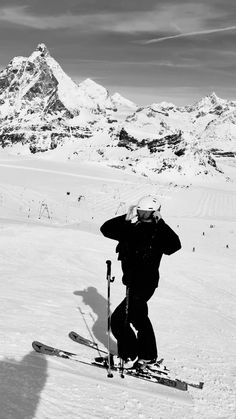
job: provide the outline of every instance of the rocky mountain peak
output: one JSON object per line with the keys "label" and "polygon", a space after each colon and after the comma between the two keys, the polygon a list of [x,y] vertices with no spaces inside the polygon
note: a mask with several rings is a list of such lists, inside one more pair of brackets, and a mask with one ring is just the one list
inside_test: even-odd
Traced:
{"label": "rocky mountain peak", "polygon": [[37,48],[33,52],[28,58],[28,61],[34,62],[35,61],[41,60],[41,61],[46,59],[49,57],[51,57],[48,49],[45,44],[41,43],[42,44],[38,44]]}
{"label": "rocky mountain peak", "polygon": [[222,99],[221,99],[217,96],[215,92],[213,92],[208,96],[209,100],[213,103],[211,104],[216,104],[222,101]]}
{"label": "rocky mountain peak", "polygon": [[193,105],[193,110],[199,110],[204,112],[208,112],[213,109],[219,107],[227,106],[227,101],[218,97],[213,91],[211,94],[204,97],[199,101]]}
{"label": "rocky mountain peak", "polygon": [[49,51],[45,44],[44,43],[40,43],[40,45],[39,43],[36,49],[36,51],[38,51],[44,55],[44,56],[49,55],[50,55]]}

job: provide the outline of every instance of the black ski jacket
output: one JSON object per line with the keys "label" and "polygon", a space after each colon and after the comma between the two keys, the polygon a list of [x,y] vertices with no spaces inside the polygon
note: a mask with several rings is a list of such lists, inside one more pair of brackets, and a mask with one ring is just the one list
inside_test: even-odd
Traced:
{"label": "black ski jacket", "polygon": [[170,255],[177,251],[182,247],[178,236],[161,218],[157,223],[154,219],[151,223],[140,222],[132,223],[126,220],[126,214],[123,215],[113,218],[105,222],[101,227],[101,231],[103,235],[111,239],[117,240],[119,242],[116,248],[123,272],[123,276],[122,280],[124,284],[139,288],[146,287],[155,288],[158,286],[159,276],[158,268],[163,254]]}

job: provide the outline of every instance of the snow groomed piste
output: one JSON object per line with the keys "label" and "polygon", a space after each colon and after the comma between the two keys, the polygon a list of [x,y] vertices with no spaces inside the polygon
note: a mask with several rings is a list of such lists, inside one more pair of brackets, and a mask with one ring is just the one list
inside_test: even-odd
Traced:
{"label": "snow groomed piste", "polygon": [[[158,338],[158,345],[168,367],[176,377],[192,382],[197,379],[206,382],[202,391],[190,387],[185,391],[127,376],[123,381],[115,371],[113,379],[107,379],[107,370],[93,367],[63,358],[41,355],[30,348],[33,338],[91,359],[93,355],[90,349],[74,343],[66,338],[69,330],[78,330],[81,335],[92,339],[91,334],[102,348],[106,348],[106,313],[104,273],[103,262],[108,255],[112,258],[114,254],[113,245],[104,241],[97,232],[103,220],[115,213],[121,202],[135,202],[146,191],[153,193],[150,185],[145,183],[145,178],[135,180],[123,172],[105,168],[91,163],[69,164],[52,161],[8,157],[2,152],[1,167],[1,306],[4,322],[1,327],[1,413],[4,419],[10,417],[65,418],[78,419],[78,408],[80,417],[114,418],[127,417],[144,417],[215,418],[220,416],[230,418],[235,416],[234,368],[235,362],[235,312],[234,308],[235,285],[235,183],[221,184],[217,178],[214,185],[194,185],[188,188],[158,184],[156,190],[163,200],[163,216],[178,230],[184,245],[180,255],[170,264],[168,258],[163,259],[161,285],[150,304],[150,313]],[[123,287],[117,279],[112,292],[112,304],[117,305],[123,295]],[[38,220],[39,208],[38,203],[44,199],[53,217]],[[75,206],[73,200],[81,193],[87,198]],[[120,277],[119,262],[114,259],[114,275]],[[89,334],[79,308],[83,313],[91,332]],[[62,205],[64,197],[66,201],[65,212]],[[89,220],[90,213],[96,220]],[[30,171],[21,167],[31,167]],[[231,166],[231,174],[236,170]]]}

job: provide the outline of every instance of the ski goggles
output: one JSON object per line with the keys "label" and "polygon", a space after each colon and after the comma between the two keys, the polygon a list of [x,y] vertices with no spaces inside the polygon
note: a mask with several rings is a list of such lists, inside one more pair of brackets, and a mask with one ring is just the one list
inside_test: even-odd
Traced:
{"label": "ski goggles", "polygon": [[147,219],[150,218],[151,218],[155,211],[153,210],[145,210],[137,209],[137,211],[138,217]]}

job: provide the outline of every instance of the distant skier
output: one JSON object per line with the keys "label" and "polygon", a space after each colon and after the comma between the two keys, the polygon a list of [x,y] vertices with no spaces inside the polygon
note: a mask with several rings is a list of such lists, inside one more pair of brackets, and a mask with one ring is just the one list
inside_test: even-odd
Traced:
{"label": "distant skier", "polygon": [[116,250],[120,261],[123,273],[122,283],[127,286],[127,297],[120,303],[111,316],[111,329],[113,334],[117,340],[118,350],[118,356],[124,361],[124,368],[132,368],[136,361],[146,364],[151,364],[156,362],[157,356],[157,348],[155,336],[151,322],[148,316],[148,309],[147,302],[153,294],[159,282],[159,274],[158,269],[163,254],[170,255],[177,251],[182,247],[178,236],[164,221],[160,213],[161,208],[161,204],[155,197],[149,196],[145,196],[138,201],[137,205],[132,205],[126,214],[111,219],[107,221],[102,225],[101,230],[102,234],[107,237],[119,241]]}

